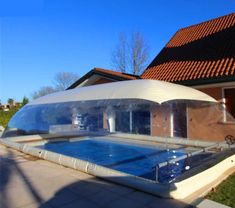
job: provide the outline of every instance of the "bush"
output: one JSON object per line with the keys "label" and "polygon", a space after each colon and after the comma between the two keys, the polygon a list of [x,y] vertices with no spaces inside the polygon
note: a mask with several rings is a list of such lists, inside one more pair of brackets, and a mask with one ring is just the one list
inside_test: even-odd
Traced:
{"label": "bush", "polygon": [[19,107],[14,107],[12,108],[8,111],[6,111],[0,110],[0,126],[3,126],[5,128],[7,125],[12,116],[19,110]]}

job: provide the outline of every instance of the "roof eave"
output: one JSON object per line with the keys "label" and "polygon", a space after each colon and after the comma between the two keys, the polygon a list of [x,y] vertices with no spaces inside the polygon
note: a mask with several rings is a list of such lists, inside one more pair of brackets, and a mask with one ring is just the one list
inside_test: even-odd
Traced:
{"label": "roof eave", "polygon": [[173,83],[189,86],[193,86],[202,85],[218,83],[224,83],[228,82],[235,81],[235,76],[220,76],[220,77],[204,78],[192,80],[185,80],[177,81],[173,82]]}

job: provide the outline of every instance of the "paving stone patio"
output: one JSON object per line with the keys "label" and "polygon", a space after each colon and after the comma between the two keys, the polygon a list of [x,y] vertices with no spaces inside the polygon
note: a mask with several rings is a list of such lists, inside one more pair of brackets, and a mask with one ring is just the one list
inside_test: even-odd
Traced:
{"label": "paving stone patio", "polygon": [[99,208],[103,207],[108,208],[133,208],[174,207],[178,208],[187,207],[193,207],[185,203],[171,199],[164,199],[126,187],[105,181],[84,173],[60,166],[56,164],[30,156],[4,146],[0,145],[0,208],[58,208]]}

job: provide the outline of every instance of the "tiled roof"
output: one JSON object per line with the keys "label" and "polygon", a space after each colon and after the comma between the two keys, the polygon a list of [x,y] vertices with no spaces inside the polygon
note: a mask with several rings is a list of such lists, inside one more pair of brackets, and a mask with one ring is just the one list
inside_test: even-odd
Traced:
{"label": "tiled roof", "polygon": [[168,81],[172,82],[189,84],[209,83],[209,80],[224,81],[235,80],[235,13],[231,14],[185,28],[179,30],[171,39],[157,56],[144,72],[141,76],[141,78],[148,79],[155,79]]}
{"label": "tiled roof", "polygon": [[109,74],[115,76],[121,77],[123,78],[132,80],[132,79],[134,80],[139,78],[140,77],[132,74],[131,74],[120,72],[110,70],[106,69],[98,68],[94,68],[93,71],[96,72],[100,72],[105,74]]}
{"label": "tiled roof", "polygon": [[69,87],[68,88],[68,89],[72,89],[78,86],[86,80],[90,78],[91,76],[96,75],[101,76],[101,77],[116,81],[131,80],[140,79],[140,77],[136,75],[129,74],[115,71],[99,68],[95,68],[89,71],[89,72],[79,79]]}

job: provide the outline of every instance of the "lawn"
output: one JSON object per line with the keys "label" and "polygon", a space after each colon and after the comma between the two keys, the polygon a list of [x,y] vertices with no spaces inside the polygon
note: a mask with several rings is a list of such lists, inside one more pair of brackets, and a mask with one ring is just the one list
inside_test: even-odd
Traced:
{"label": "lawn", "polygon": [[234,173],[230,176],[215,188],[205,197],[211,200],[215,201],[228,206],[235,208],[235,173]]}

